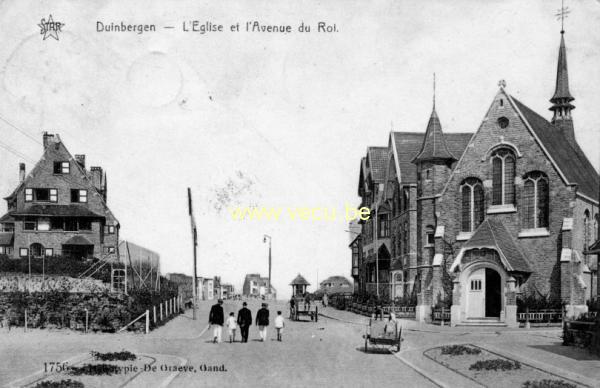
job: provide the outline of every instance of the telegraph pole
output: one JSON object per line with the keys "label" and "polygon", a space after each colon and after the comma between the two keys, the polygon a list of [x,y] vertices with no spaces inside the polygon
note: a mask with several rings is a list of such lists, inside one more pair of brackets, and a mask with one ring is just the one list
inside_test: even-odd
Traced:
{"label": "telegraph pole", "polygon": [[271,292],[271,263],[272,259],[271,252],[271,236],[265,234],[263,240],[266,244],[267,237],[269,241],[269,245],[268,264],[268,280],[267,291],[270,296]]}
{"label": "telegraph pole", "polygon": [[192,209],[192,201],[191,190],[188,186],[188,206],[191,225],[191,229],[193,242],[193,279],[193,320],[197,320],[197,284],[196,286],[197,278],[197,231]]}

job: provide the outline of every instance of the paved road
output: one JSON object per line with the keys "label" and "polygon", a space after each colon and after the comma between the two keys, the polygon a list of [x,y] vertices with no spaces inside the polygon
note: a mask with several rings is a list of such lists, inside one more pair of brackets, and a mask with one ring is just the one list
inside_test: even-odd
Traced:
{"label": "paved road", "polygon": [[[177,358],[196,368],[197,372],[181,372],[174,379],[171,373],[142,374],[139,379],[135,379],[127,386],[134,387],[167,385],[173,387],[217,386],[259,386],[264,387],[325,385],[363,387],[375,385],[379,387],[397,386],[403,383],[412,387],[432,387],[434,384],[391,354],[365,354],[362,350],[362,326],[349,324],[332,319],[320,318],[319,323],[287,321],[282,343],[275,341],[275,334],[271,325],[268,342],[260,342],[256,326],[251,326],[249,343],[229,343],[213,344],[210,330],[206,330],[210,303],[203,303],[200,307],[198,321],[191,320],[191,312],[146,335],[123,334],[119,335],[95,334],[87,335],[65,332],[45,333],[41,331],[26,334],[12,333],[0,352],[0,381],[7,383],[39,371],[44,362],[52,360],[61,361],[77,355],[84,355],[92,350],[101,351],[116,351],[124,349],[140,354],[164,355],[170,360]],[[224,309],[226,313],[240,309],[242,302],[225,302]],[[225,365],[226,371],[210,372],[201,371],[201,365],[214,366]],[[280,308],[287,317],[286,305],[282,303],[270,304],[272,318]],[[254,316],[259,306],[259,301],[250,301],[250,307]]]}

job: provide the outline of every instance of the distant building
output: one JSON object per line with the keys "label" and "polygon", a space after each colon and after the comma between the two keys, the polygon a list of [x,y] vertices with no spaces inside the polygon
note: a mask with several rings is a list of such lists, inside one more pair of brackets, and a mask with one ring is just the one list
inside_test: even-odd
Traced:
{"label": "distant building", "polygon": [[221,298],[224,299],[232,298],[233,297],[235,293],[235,289],[233,285],[228,283],[223,283],[221,287]]}
{"label": "distant building", "polygon": [[199,277],[197,278],[198,298],[200,300],[215,300],[214,283],[214,278],[209,278]]}
{"label": "distant building", "polygon": [[169,273],[165,275],[167,279],[177,284],[178,286],[178,294],[182,296],[184,302],[186,302],[193,299],[193,277],[188,275],[177,273]]}
{"label": "distant building", "polygon": [[242,293],[244,296],[251,297],[260,297],[268,295],[266,294],[271,294],[273,299],[275,298],[276,292],[275,288],[271,285],[271,293],[268,292],[268,285],[269,281],[268,277],[261,277],[260,274],[247,274],[244,281]]}
{"label": "distant building", "polygon": [[330,294],[343,293],[353,293],[353,286],[351,282],[346,278],[342,276],[332,276],[320,282],[319,292],[324,293]]}

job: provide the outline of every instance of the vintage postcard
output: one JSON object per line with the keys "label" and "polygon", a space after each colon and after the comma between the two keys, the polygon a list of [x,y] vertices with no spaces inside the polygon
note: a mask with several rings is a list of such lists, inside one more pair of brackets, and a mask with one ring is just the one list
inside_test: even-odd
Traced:
{"label": "vintage postcard", "polygon": [[420,0],[254,0],[100,0],[74,1],[0,0],[0,293],[0,387],[512,387],[541,388],[600,387],[600,286],[598,277],[600,172],[600,0]]}

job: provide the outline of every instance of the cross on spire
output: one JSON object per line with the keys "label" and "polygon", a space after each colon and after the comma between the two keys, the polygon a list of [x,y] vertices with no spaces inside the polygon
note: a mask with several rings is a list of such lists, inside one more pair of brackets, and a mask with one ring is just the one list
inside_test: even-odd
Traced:
{"label": "cross on spire", "polygon": [[559,18],[561,21],[561,34],[564,34],[564,19],[569,16],[568,15],[571,11],[570,12],[569,8],[564,6],[564,0],[561,0],[561,7],[555,15],[557,17],[557,21]]}
{"label": "cross on spire", "polygon": [[436,75],[434,71],[433,76],[433,109],[435,109],[436,95]]}

